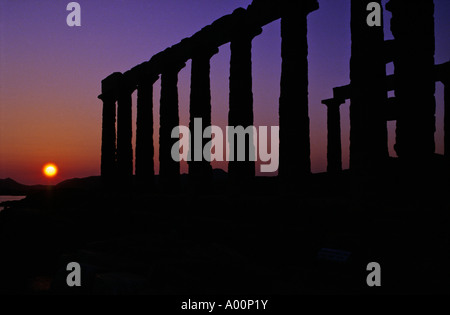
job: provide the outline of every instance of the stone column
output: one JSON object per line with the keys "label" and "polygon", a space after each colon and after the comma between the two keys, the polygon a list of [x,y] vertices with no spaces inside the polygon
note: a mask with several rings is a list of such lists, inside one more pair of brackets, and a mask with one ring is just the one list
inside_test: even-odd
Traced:
{"label": "stone column", "polygon": [[434,66],[434,74],[435,82],[441,82],[444,86],[444,158],[447,172],[450,172],[450,61],[436,66]]}
{"label": "stone column", "polygon": [[399,107],[399,116],[397,122],[395,149],[400,160],[406,163],[409,170],[419,168],[424,170],[435,151],[434,135],[435,131],[435,112],[436,108],[435,95],[434,66],[435,43],[434,30],[434,5],[433,0],[410,0],[406,6],[405,1],[390,0],[385,7],[392,12],[391,28],[396,44],[396,51],[394,59],[396,86],[395,94]]}
{"label": "stone column", "polygon": [[282,66],[279,107],[280,142],[279,147],[279,176],[296,181],[311,172],[310,153],[310,126],[308,108],[308,58],[307,29],[307,14],[318,9],[317,1],[294,1],[286,3],[282,11],[281,26],[282,48],[281,46]]}
{"label": "stone column", "polygon": [[336,99],[328,99],[321,102],[327,106],[327,131],[328,129],[327,138],[327,173],[338,173],[342,171],[342,155],[341,138],[340,115],[340,105],[346,102],[345,101]]}
{"label": "stone column", "polygon": [[[191,134],[190,143],[190,151],[191,161],[188,162],[189,166],[189,175],[191,180],[196,181],[202,181],[209,182],[212,178],[212,170],[210,162],[204,159],[203,153],[203,149],[207,143],[212,139],[203,137],[203,133],[205,129],[211,125],[211,103],[210,80],[210,60],[212,56],[218,52],[218,48],[206,50],[195,52],[192,58],[191,69],[191,83],[190,106],[190,122],[189,126]],[[202,126],[195,126],[194,123],[196,120],[201,119]],[[203,140],[197,141],[196,136]]]}
{"label": "stone column", "polygon": [[160,182],[164,185],[179,183],[180,169],[180,162],[174,161],[171,155],[171,151],[174,144],[179,141],[179,139],[171,138],[172,129],[179,126],[178,97],[178,90],[177,86],[178,80],[178,73],[186,64],[176,64],[174,61],[172,64],[168,64],[161,74],[161,86],[160,109],[160,124],[159,147],[159,153],[160,169],[159,176]]}
{"label": "stone column", "polygon": [[117,90],[120,85],[122,77],[122,73],[117,72],[112,74],[103,80],[102,79],[101,86],[102,94],[97,97],[103,101],[102,120],[102,133],[101,156],[101,176],[105,184],[112,183],[116,176],[117,167],[116,162],[116,112]]}
{"label": "stone column", "polygon": [[102,94],[99,98],[103,101],[102,122],[102,134],[101,157],[101,177],[107,181],[111,180],[114,178],[116,167],[116,101],[113,95],[106,95]]}
{"label": "stone column", "polygon": [[450,169],[450,78],[444,81],[443,80],[444,86],[444,154],[446,161],[447,167],[449,167]]}
{"label": "stone column", "polygon": [[[228,119],[230,127],[237,127],[241,126],[245,129],[250,126],[253,126],[253,105],[252,82],[252,64],[251,57],[252,39],[262,32],[261,28],[257,28],[253,30],[249,29],[243,30],[240,34],[236,34],[232,40],[230,46],[231,50],[230,71],[229,87],[230,91],[229,96],[229,112]],[[230,133],[229,134],[230,153],[228,171],[230,178],[237,179],[248,179],[255,176],[255,163],[252,154],[256,154],[253,141],[253,136],[249,134],[245,134],[245,161],[237,161],[238,155],[238,138]]]}
{"label": "stone column", "polygon": [[122,185],[126,187],[132,183],[133,167],[132,129],[132,95],[134,88],[129,85],[129,84],[124,77],[123,82],[119,92],[118,105],[118,113],[117,130],[118,134],[117,141],[117,160],[119,180]]}
{"label": "stone column", "polygon": [[146,187],[151,186],[154,182],[154,155],[153,132],[153,85],[159,77],[157,74],[153,76],[147,76],[140,79],[137,89],[137,119],[136,142],[136,152],[135,171],[137,184],[142,187]]}
{"label": "stone column", "polygon": [[367,21],[368,14],[367,5],[371,2],[375,2],[381,5],[381,0],[376,1],[368,0],[351,0],[351,36],[352,42],[350,68],[351,92],[350,115],[350,169],[363,172],[376,171],[383,168],[389,157],[388,148],[387,125],[385,118],[385,112],[387,95],[386,86],[386,45],[384,41],[383,19],[380,26],[368,26]]}

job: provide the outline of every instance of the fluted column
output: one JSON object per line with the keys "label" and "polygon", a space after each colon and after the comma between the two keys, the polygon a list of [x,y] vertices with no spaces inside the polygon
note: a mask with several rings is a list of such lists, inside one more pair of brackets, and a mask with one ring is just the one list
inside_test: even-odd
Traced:
{"label": "fluted column", "polygon": [[351,36],[352,42],[350,68],[351,92],[350,115],[350,169],[358,171],[374,171],[383,168],[389,156],[388,149],[387,124],[385,114],[387,94],[386,87],[386,52],[388,44],[384,43],[384,32],[382,26],[368,26],[367,21],[368,12],[367,7],[370,2],[375,2],[381,5],[381,0],[376,1],[368,0],[351,0]]}
{"label": "fluted column", "polygon": [[[205,129],[211,125],[211,102],[210,79],[210,60],[212,56],[218,52],[217,47],[196,52],[192,58],[191,69],[191,83],[190,106],[190,122],[189,126],[191,134],[190,151],[191,161],[188,162],[189,166],[189,175],[191,180],[209,182],[212,177],[212,171],[211,164],[203,157],[203,147],[212,139],[208,138],[203,138],[203,133]],[[202,126],[195,126],[195,120],[201,119]],[[199,141],[195,140],[202,139]]]}
{"label": "fluted column", "polygon": [[135,171],[137,184],[142,187],[146,187],[151,186],[154,182],[154,155],[153,132],[153,84],[159,77],[158,75],[142,77],[137,88],[137,119],[136,142],[136,152]]}
{"label": "fluted column", "polygon": [[308,109],[308,58],[307,29],[307,15],[311,12],[318,9],[317,1],[307,1],[297,2],[287,2],[282,12],[281,27],[282,45],[281,49],[282,63],[279,108],[280,141],[279,146],[279,177],[296,180],[311,172],[310,153],[310,125]]}
{"label": "fluted column", "polygon": [[171,149],[178,139],[171,137],[172,130],[179,125],[178,98],[178,90],[177,86],[178,80],[178,73],[186,64],[177,64],[174,63],[167,65],[161,75],[161,87],[160,110],[160,129],[159,142],[160,182],[163,184],[175,184],[179,182],[180,170],[180,163],[174,160],[171,155]]}
{"label": "fluted column", "polygon": [[410,0],[406,6],[405,1],[390,0],[385,7],[392,12],[391,29],[395,39],[396,52],[394,58],[396,86],[395,94],[399,107],[399,116],[397,122],[395,149],[399,158],[411,168],[415,169],[420,168],[424,170],[429,160],[433,155],[435,151],[434,135],[435,131],[435,112],[436,108],[435,95],[434,66],[435,43],[434,26],[434,5],[433,0]]}
{"label": "fluted column", "polygon": [[338,173],[342,171],[342,155],[341,138],[340,115],[340,105],[346,102],[345,101],[336,99],[328,99],[321,102],[327,106],[327,172],[332,173]]}
{"label": "fluted column", "polygon": [[[228,116],[229,126],[236,127],[241,126],[245,129],[250,126],[253,126],[253,104],[252,81],[252,62],[251,57],[252,39],[263,31],[259,28],[254,29],[243,30],[232,39],[230,47],[231,49],[230,72],[229,87],[230,91],[229,96],[229,114]],[[234,179],[243,178],[251,178],[255,176],[255,162],[251,160],[251,154],[255,152],[252,135],[245,134],[245,161],[238,161],[238,140],[236,136],[229,134],[230,150],[230,160],[228,168],[229,176]]]}
{"label": "fluted column", "polygon": [[127,186],[131,184],[133,172],[133,159],[132,136],[132,93],[135,89],[129,85],[124,77],[122,85],[120,88],[118,102],[118,113],[117,130],[118,134],[117,139],[117,161],[119,178],[122,185]]}

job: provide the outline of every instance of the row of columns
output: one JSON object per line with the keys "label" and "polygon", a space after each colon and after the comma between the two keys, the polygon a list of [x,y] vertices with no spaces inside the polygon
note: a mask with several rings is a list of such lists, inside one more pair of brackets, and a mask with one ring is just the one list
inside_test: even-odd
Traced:
{"label": "row of columns", "polygon": [[[153,85],[160,76],[153,73],[139,76],[137,85],[131,84],[127,78],[127,74],[115,73],[102,81],[102,94],[98,97],[103,100],[102,145],[101,170],[102,176],[106,181],[112,181],[117,173],[121,182],[127,185],[131,183],[133,170],[132,127],[132,109],[131,94],[137,89],[136,179],[139,184],[145,185],[152,184],[154,177],[153,116]],[[280,110],[280,174],[287,175],[305,174],[310,173],[309,140],[307,42],[307,14],[319,8],[317,2],[312,0],[313,6],[299,8],[301,13],[285,7],[281,20],[282,30],[282,64]],[[251,57],[252,39],[262,32],[262,27],[250,25],[245,31],[241,30],[233,35],[231,42],[229,113],[228,118],[230,126],[241,126],[245,128],[253,125],[252,65]],[[171,137],[172,130],[179,125],[178,100],[178,72],[185,67],[185,61],[178,58],[172,58],[163,63],[161,75],[160,121],[159,148],[160,182],[166,184],[177,182],[180,175],[180,163],[173,160],[171,154],[172,147],[178,140]],[[203,124],[201,134],[211,123],[210,58],[218,52],[218,47],[203,45],[192,52],[190,108],[190,131],[194,134],[194,120],[201,117]],[[230,151],[234,158],[229,163],[229,177],[236,179],[247,179],[255,176],[255,163],[251,157],[255,153],[252,134],[246,138],[246,161],[237,161],[236,151],[237,139]],[[208,181],[212,176],[211,164],[202,155],[202,161],[195,161],[194,156],[195,151],[203,153],[202,147],[211,139],[204,139],[198,144],[191,136],[192,161],[189,162],[189,172],[191,180]],[[116,135],[116,100],[117,102],[117,138]],[[173,53],[169,47],[167,54]]]}
{"label": "row of columns", "polygon": [[[345,86],[334,89],[335,98],[323,100],[322,103],[327,106],[327,128],[328,132],[327,139],[327,172],[332,173],[339,173],[342,169],[342,155],[340,117],[340,106],[345,103],[346,99],[350,98],[351,92],[350,86]],[[450,62],[435,66],[434,82],[443,82],[444,88],[444,155],[447,167],[450,167]],[[384,115],[384,121],[397,121],[401,114],[400,111],[401,109],[397,97],[391,97],[386,99]],[[386,90],[387,91],[395,90],[394,80],[394,76],[392,75],[387,77],[388,84]]]}
{"label": "row of columns", "polygon": [[[392,32],[400,44],[390,41],[391,47],[404,47],[401,51],[396,50],[388,60],[394,59],[396,71],[396,98],[391,101],[386,97],[390,80],[385,71],[386,55],[382,28],[368,28],[362,17],[368,1],[352,1],[352,25],[351,100],[350,163],[352,169],[378,169],[387,157],[387,135],[386,120],[397,119],[397,142],[395,148],[400,157],[408,156],[413,157],[434,153],[435,108],[434,91],[434,80],[430,80],[430,61],[434,61],[433,1],[425,1],[426,24],[418,40],[429,44],[405,60],[405,47],[412,47],[416,39],[408,37],[405,26],[401,27],[410,16],[399,8],[398,2],[391,0],[387,8],[393,12]],[[110,179],[117,171],[121,180],[130,183],[133,166],[133,154],[131,140],[131,94],[136,87],[138,91],[138,111],[136,143],[136,179],[143,184],[153,182],[154,173],[153,122],[152,108],[153,84],[159,77],[154,74],[142,76],[137,86],[127,83],[122,74],[115,73],[102,81],[103,118],[102,141],[102,177]],[[310,173],[310,154],[308,109],[307,14],[318,8],[313,6],[303,11],[300,19],[297,10],[290,8],[286,9],[281,20],[282,52],[282,65],[280,107],[280,176],[293,178]],[[229,126],[253,126],[253,106],[251,64],[251,40],[262,32],[258,27],[236,35],[231,42]],[[185,65],[184,61],[165,65],[161,75],[160,172],[162,181],[170,182],[178,180],[180,165],[171,158],[171,148],[177,140],[171,138],[171,130],[179,125],[178,108],[178,73]],[[202,47],[193,53],[192,62],[190,108],[190,130],[194,133],[194,120],[201,117],[204,131],[211,123],[210,58],[219,51],[217,47]],[[322,101],[328,108],[328,172],[339,172],[342,168],[339,107],[346,99],[335,95],[333,99]],[[255,165],[249,157],[254,153],[251,149],[246,152],[246,162],[229,162],[229,173],[232,178],[252,178],[255,174]],[[191,179],[203,181],[210,179],[212,172],[211,165],[202,157],[202,161],[189,161],[189,172]],[[450,156],[449,115],[449,81],[446,75],[441,80],[445,86],[445,155],[448,161]],[[419,74],[421,84],[414,89],[419,101],[411,98],[410,86],[417,78]],[[198,144],[191,137],[191,147],[199,152],[210,139],[204,139]],[[398,109],[394,116],[386,114],[390,103],[394,103]],[[118,101],[117,144],[116,149],[116,100]],[[246,138],[246,147],[253,147],[253,137]],[[418,125],[416,121],[421,121],[423,114],[425,123]]]}
{"label": "row of columns", "polygon": [[[395,118],[397,122],[395,151],[401,160],[411,162],[411,166],[427,165],[425,159],[431,158],[435,151],[434,135],[436,126],[435,111],[436,104],[435,99],[434,56],[435,51],[434,28],[434,0],[414,0],[406,6],[401,0],[390,0],[385,7],[392,12],[391,28],[395,41],[384,41],[383,27],[369,27],[366,21],[368,3],[377,2],[381,9],[381,1],[363,0],[351,0],[351,18],[352,52],[350,66],[351,91],[350,100],[350,168],[356,171],[371,172],[383,168],[388,156],[386,120]],[[335,127],[339,119],[337,112],[341,99],[346,99],[335,95],[334,99],[322,101],[328,108],[329,147],[328,158],[329,169],[333,171],[340,170],[341,157],[340,152],[340,131]],[[385,63],[393,60],[395,68],[395,98],[387,99],[387,93],[390,83],[386,74]],[[448,130],[449,117],[448,100],[446,100],[445,134],[446,140],[446,158],[450,154]],[[448,98],[448,84],[444,82],[446,91],[444,98]],[[395,110],[390,107],[395,104]]]}

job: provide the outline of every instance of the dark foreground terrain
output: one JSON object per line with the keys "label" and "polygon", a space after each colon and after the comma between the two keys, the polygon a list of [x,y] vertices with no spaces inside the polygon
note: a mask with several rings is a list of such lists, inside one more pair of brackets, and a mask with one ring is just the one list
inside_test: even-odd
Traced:
{"label": "dark foreground terrain", "polygon": [[[179,193],[158,190],[139,192],[102,189],[99,178],[78,179],[29,193],[25,200],[11,203],[0,214],[0,293],[60,294],[234,294],[373,293],[450,293],[450,206],[448,177],[437,171],[431,171],[428,177],[393,175],[359,176],[346,173],[336,176],[317,174],[296,185],[281,184],[274,178],[257,178],[251,183],[227,185],[222,173],[207,189],[190,185],[184,177]],[[66,283],[68,262],[79,262],[82,272],[82,287],[69,288]],[[366,285],[367,265],[377,261],[381,267],[381,287],[371,288]]]}

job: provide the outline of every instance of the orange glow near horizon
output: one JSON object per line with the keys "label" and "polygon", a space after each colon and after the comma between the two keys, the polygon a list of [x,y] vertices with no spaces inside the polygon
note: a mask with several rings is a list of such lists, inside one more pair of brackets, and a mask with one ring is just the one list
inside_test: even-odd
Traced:
{"label": "orange glow near horizon", "polygon": [[56,165],[52,163],[46,163],[43,168],[43,172],[46,177],[50,178],[54,177],[58,173],[58,169]]}

